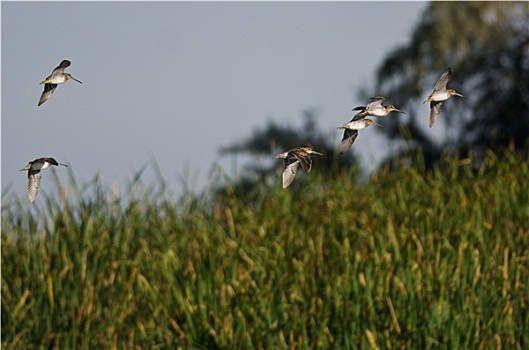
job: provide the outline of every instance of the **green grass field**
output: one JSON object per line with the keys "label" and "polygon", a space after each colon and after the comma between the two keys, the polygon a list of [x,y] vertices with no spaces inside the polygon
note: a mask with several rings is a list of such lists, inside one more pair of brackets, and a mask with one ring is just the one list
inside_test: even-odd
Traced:
{"label": "green grass field", "polygon": [[354,180],[353,171],[341,174],[331,181],[318,172],[318,159],[312,174],[300,175],[286,191],[281,188],[278,169],[277,182],[271,187],[262,185],[247,193],[236,187],[210,201],[187,196],[181,200],[170,199],[163,191],[132,190],[126,203],[115,198],[97,181],[81,186],[72,181],[59,188],[58,198],[39,196],[39,210],[28,211],[30,204],[25,198],[2,200],[2,349],[56,348],[61,349],[275,349],[529,349],[529,160],[508,152],[497,155],[488,152],[482,165],[475,167],[471,159],[446,159],[441,167],[425,172],[420,165],[379,170],[366,184]]}

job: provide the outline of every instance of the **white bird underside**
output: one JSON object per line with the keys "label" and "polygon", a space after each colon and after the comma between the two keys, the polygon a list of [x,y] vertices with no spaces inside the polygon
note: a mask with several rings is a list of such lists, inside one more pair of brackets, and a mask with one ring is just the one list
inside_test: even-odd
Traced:
{"label": "white bird underside", "polygon": [[388,113],[385,107],[381,105],[377,105],[379,106],[369,107],[365,109],[361,112],[357,113],[352,120],[355,121],[363,119],[368,116],[380,117],[384,117],[388,115]]}
{"label": "white bird underside", "polygon": [[451,95],[445,90],[441,91],[433,91],[430,96],[430,101],[436,101],[434,102],[444,101],[451,97]]}
{"label": "white bird underside", "polygon": [[369,115],[372,116],[383,117],[389,114],[387,112],[386,109],[382,106],[376,106],[369,110]]}
{"label": "white bird underside", "polygon": [[52,75],[50,81],[46,84],[61,84],[67,81],[66,77],[61,71],[61,74],[56,75]]}
{"label": "white bird underside", "polygon": [[350,130],[361,130],[367,127],[363,119],[359,119],[361,120],[354,120],[348,123],[343,125],[345,127]]}

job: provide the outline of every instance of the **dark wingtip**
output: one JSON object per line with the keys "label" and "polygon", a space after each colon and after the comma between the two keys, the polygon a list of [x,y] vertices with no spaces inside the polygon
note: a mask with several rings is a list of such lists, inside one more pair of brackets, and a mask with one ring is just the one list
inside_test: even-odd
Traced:
{"label": "dark wingtip", "polygon": [[60,69],[61,68],[69,67],[71,64],[71,62],[69,60],[65,59],[59,64]]}
{"label": "dark wingtip", "polygon": [[357,107],[350,109],[353,110],[364,110],[368,107],[364,106],[357,106]]}

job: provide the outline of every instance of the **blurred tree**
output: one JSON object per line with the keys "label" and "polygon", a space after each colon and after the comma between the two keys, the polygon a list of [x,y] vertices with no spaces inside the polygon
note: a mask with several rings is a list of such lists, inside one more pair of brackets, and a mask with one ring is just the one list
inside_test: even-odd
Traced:
{"label": "blurred tree", "polygon": [[[317,109],[306,109],[302,114],[303,124],[299,127],[293,127],[289,125],[279,125],[272,121],[262,129],[256,129],[251,136],[244,140],[220,149],[221,154],[238,154],[251,156],[247,165],[245,173],[252,174],[252,178],[247,177],[242,180],[243,187],[249,188],[258,181],[265,181],[271,178],[278,181],[280,174],[277,169],[283,166],[283,160],[272,159],[279,153],[297,147],[308,146],[324,154],[324,157],[314,156],[315,164],[312,171],[324,171],[330,176],[348,168],[357,163],[356,159],[352,156],[344,157],[339,157],[337,146],[333,144],[334,137],[331,132],[327,133],[322,132],[316,121],[318,113]],[[264,155],[271,160],[265,164],[261,159],[254,161],[258,155]]]}
{"label": "blurred tree", "polygon": [[[442,149],[461,151],[472,149],[497,148],[510,144],[525,151],[529,150],[529,7],[527,2],[431,2],[413,31],[410,43],[391,51],[378,68],[376,92],[372,95],[381,95],[407,112],[407,116],[396,118],[388,118],[385,128],[379,130],[391,139],[408,141],[404,144],[411,150],[421,149],[428,163],[437,160]],[[450,65],[455,73],[448,86],[468,97],[468,100],[453,98],[444,103],[438,120],[434,128],[435,132],[430,132],[428,126],[429,106],[422,104],[441,74]],[[434,133],[438,135],[444,133],[444,139],[437,143],[433,137]]]}

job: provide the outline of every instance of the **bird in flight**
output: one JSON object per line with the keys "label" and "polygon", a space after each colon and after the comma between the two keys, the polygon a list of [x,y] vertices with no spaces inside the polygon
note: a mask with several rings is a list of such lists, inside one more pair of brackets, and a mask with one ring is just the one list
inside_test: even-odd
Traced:
{"label": "bird in flight", "polygon": [[41,170],[45,169],[51,166],[58,166],[60,165],[68,167],[66,166],[68,165],[57,162],[54,158],[48,157],[42,157],[29,162],[23,169],[20,169],[20,171],[28,171],[28,176],[27,191],[30,202],[34,202],[39,192],[41,179],[42,175]]}
{"label": "bird in flight", "polygon": [[354,117],[352,121],[359,120],[363,119],[368,116],[383,117],[394,111],[406,114],[405,112],[400,110],[393,105],[383,106],[382,103],[385,99],[383,98],[385,97],[378,96],[374,97],[371,97],[367,106],[359,106],[352,109],[353,110],[359,110],[362,112],[357,113]]}
{"label": "bird in flight", "polygon": [[311,154],[323,155],[322,154],[313,150],[309,147],[298,147],[279,154],[274,158],[279,158],[284,159],[284,171],[282,177],[283,185],[283,189],[289,186],[293,180],[297,172],[298,167],[301,165],[302,169],[307,173],[311,172],[312,165],[312,161]]}
{"label": "bird in flight", "polygon": [[76,81],[82,84],[82,82],[73,77],[71,74],[64,72],[65,68],[69,67],[71,63],[69,60],[63,60],[53,71],[50,76],[49,76],[39,84],[44,84],[44,90],[42,94],[38,103],[38,107],[49,99],[55,90],[58,84],[61,84],[71,79]]}
{"label": "bird in flight", "polygon": [[358,136],[359,131],[366,128],[372,124],[382,127],[382,125],[376,123],[369,119],[364,118],[355,120],[355,117],[348,123],[340,126],[336,128],[340,129],[344,129],[344,133],[343,138],[340,145],[340,154],[342,154],[352,147],[352,145]]}
{"label": "bird in flight", "polygon": [[452,75],[452,70],[449,66],[441,76],[435,85],[434,90],[430,94],[424,101],[423,103],[430,102],[430,120],[429,125],[431,129],[438,118],[440,111],[443,101],[447,100],[452,96],[458,96],[466,99],[466,97],[452,89],[447,89],[446,86]]}

